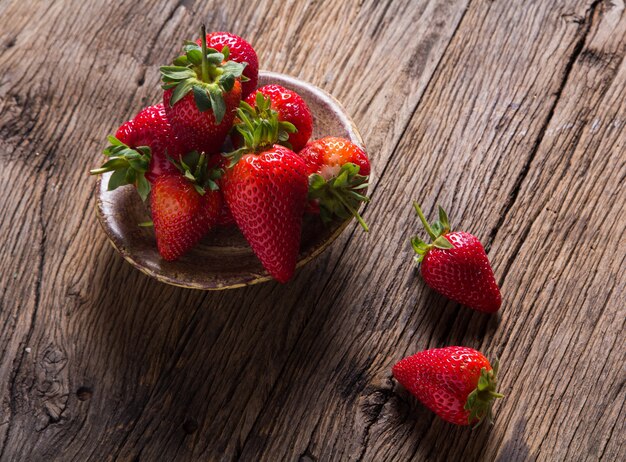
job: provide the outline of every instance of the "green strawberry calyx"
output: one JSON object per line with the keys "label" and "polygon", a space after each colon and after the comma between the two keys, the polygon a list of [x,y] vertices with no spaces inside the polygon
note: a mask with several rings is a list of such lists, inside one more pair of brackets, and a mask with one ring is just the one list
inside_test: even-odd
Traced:
{"label": "green strawberry calyx", "polygon": [[168,156],[168,160],[176,167],[187,180],[189,180],[199,194],[204,195],[208,190],[215,191],[219,189],[217,182],[225,172],[220,168],[208,168],[206,154],[195,151],[191,151],[178,159],[178,161]]}
{"label": "green strawberry calyx", "polygon": [[365,231],[369,232],[369,227],[358,212],[358,208],[362,202],[369,202],[369,198],[363,194],[368,186],[368,176],[359,175],[360,166],[349,162],[342,166],[337,175],[327,180],[321,175],[317,173],[309,175],[309,199],[319,203],[321,217],[323,222],[328,223],[335,217],[346,219],[354,216]]}
{"label": "green strawberry calyx", "polygon": [[432,241],[430,244],[421,239],[418,235],[411,238],[411,245],[417,254],[416,261],[421,262],[425,256],[432,248],[444,249],[450,249],[454,248],[451,242],[447,239],[445,235],[450,232],[450,227],[447,215],[440,205],[438,208],[439,220],[429,224],[417,202],[414,202],[413,205],[423,225]]}
{"label": "green strawberry calyx", "polygon": [[477,386],[468,396],[464,408],[468,413],[468,422],[471,426],[475,421],[474,429],[484,421],[492,424],[492,406],[495,399],[503,398],[505,396],[496,392],[497,386],[497,375],[499,366],[499,362],[496,358],[491,370],[487,370],[484,366],[481,370]]}
{"label": "green strawberry calyx", "polygon": [[212,48],[207,48],[206,39],[206,28],[202,24],[201,31],[201,46],[192,41],[186,41],[183,48],[184,54],[176,58],[171,66],[160,66],[162,85],[163,90],[174,89],[169,103],[171,108],[190,92],[192,92],[196,106],[201,113],[212,109],[217,125],[222,122],[226,112],[226,106],[223,94],[231,91],[237,79],[244,81],[249,80],[242,74],[247,63],[240,63],[228,60],[229,54],[229,48],[225,45],[220,53]]}
{"label": "green strawberry calyx", "polygon": [[149,146],[143,146],[132,148],[122,142],[114,136],[107,137],[110,144],[103,152],[108,159],[100,168],[90,170],[90,175],[97,175],[109,172],[113,172],[108,183],[108,190],[111,191],[121,186],[131,184],[135,186],[143,201],[145,201],[150,191],[150,184],[144,175],[148,169],[151,157],[151,151]]}
{"label": "green strawberry calyx", "polygon": [[275,144],[279,144],[291,149],[291,145],[288,141],[290,134],[298,131],[292,123],[280,120],[278,112],[271,108],[271,99],[257,91],[254,108],[243,100],[237,110],[237,119],[232,129],[234,134],[240,136],[242,140],[242,147],[223,155],[230,160],[229,168],[233,167],[241,158],[244,154],[264,151]]}

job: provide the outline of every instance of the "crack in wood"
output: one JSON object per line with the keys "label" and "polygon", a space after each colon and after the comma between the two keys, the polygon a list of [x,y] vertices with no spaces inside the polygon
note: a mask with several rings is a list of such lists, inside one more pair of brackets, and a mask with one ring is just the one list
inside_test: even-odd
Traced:
{"label": "crack in wood", "polygon": [[[523,165],[511,191],[499,215],[497,222],[490,232],[485,247],[486,252],[488,252],[496,238],[499,230],[502,226],[509,212],[512,208],[516,201],[524,181],[528,174],[531,165],[542,143],[562,94],[566,86],[575,64],[584,48],[588,36],[590,32],[597,7],[602,3],[602,0],[595,0],[586,12],[584,21],[579,23],[579,36],[577,40],[566,64],[557,90],[554,95],[554,100],[550,107],[547,115],[543,122],[529,155]],[[499,283],[502,287],[506,276],[518,252],[513,252],[510,258],[507,262]],[[520,248],[524,241],[519,239],[518,244]]]}
{"label": "crack in wood", "polygon": [[[37,267],[37,277],[35,283],[35,293],[33,311],[31,316],[29,328],[24,341],[21,341],[17,351],[23,351],[30,343],[33,333],[41,301],[41,288],[46,257],[47,226],[44,217],[44,205],[43,194],[47,189],[50,177],[50,171],[48,171],[45,177],[42,196],[39,202],[39,223],[41,232],[41,236],[39,244],[39,254],[40,258]],[[6,436],[0,449],[0,460],[2,460],[11,435],[11,431],[15,422],[13,417],[17,415],[16,401],[18,393],[16,389],[18,380],[24,359],[30,355],[23,353],[14,359],[12,370],[14,371],[9,379],[10,413],[10,418],[8,427],[6,432]]]}
{"label": "crack in wood", "polygon": [[363,410],[367,418],[365,427],[363,431],[363,441],[361,445],[361,449],[359,455],[356,460],[359,462],[363,461],[364,458],[369,445],[371,429],[378,421],[382,413],[385,406],[394,395],[394,388],[391,376],[387,377],[387,387],[378,388],[369,394],[368,396],[373,398],[374,403],[366,403],[365,407]]}
{"label": "crack in wood", "polygon": [[310,447],[310,441],[309,444],[305,450],[298,458],[299,462],[317,462],[318,458],[314,455],[312,453]]}

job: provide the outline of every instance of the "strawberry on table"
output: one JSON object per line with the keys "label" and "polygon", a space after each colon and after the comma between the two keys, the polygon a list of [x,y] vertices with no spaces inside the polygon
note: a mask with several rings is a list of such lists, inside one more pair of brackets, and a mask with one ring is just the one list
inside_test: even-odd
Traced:
{"label": "strawberry on table", "polygon": [[392,372],[397,381],[421,402],[443,419],[456,425],[476,425],[484,420],[492,422],[492,403],[494,399],[504,397],[496,391],[497,382],[498,362],[494,362],[493,367],[481,353],[471,348],[454,346],[423,351],[403,359],[393,366]]}
{"label": "strawberry on table", "polygon": [[[206,39],[207,47],[217,50],[218,52],[222,52],[224,47],[228,47],[230,60],[236,62],[246,64],[243,74],[249,81],[242,82],[242,98],[246,97],[256,89],[258,82],[258,73],[259,67],[257,54],[251,45],[244,39],[234,34],[227,32],[213,32],[206,35]],[[201,46],[201,39],[197,39],[196,43]]]}
{"label": "strawberry on table", "polygon": [[411,240],[412,247],[418,255],[416,259],[421,263],[421,273],[424,280],[432,289],[457,302],[482,312],[491,313],[498,311],[501,305],[501,295],[490,264],[484,249],[477,237],[465,232],[451,232],[447,216],[444,210],[439,206],[439,220],[431,225],[426,220],[418,204],[414,202],[414,207],[432,241],[429,245],[416,235]]}
{"label": "strawberry on table", "polygon": [[299,153],[307,165],[310,186],[309,195],[313,205],[312,210],[319,208],[322,219],[327,222],[336,217],[345,219],[354,215],[366,232],[369,228],[358,212],[361,203],[369,200],[362,192],[367,188],[370,171],[370,164],[366,152],[350,140],[338,137],[328,136],[308,143]]}
{"label": "strawberry on table", "polygon": [[202,25],[201,36],[201,45],[187,41],[184,47],[185,54],[175,59],[172,66],[164,66],[160,68],[164,90],[163,101],[167,117],[186,151],[196,150],[209,154],[218,152],[231,128],[235,114],[241,98],[242,75],[245,65],[229,59],[229,48],[224,46],[221,52],[206,46],[206,30]]}
{"label": "strawberry on table", "polygon": [[281,283],[285,283],[293,276],[300,247],[302,221],[307,200],[308,182],[305,163],[296,153],[287,148],[276,143],[279,139],[285,139],[291,127],[278,120],[276,114],[268,121],[249,118],[241,108],[238,113],[241,122],[234,126],[242,138],[244,146],[227,155],[231,162],[224,175],[221,184],[225,200],[237,225],[268,272]]}
{"label": "strawberry on table", "polygon": [[296,152],[300,151],[311,137],[313,129],[313,119],[310,111],[305,101],[296,92],[276,84],[270,84],[259,88],[256,92],[249,95],[245,100],[248,105],[255,110],[257,116],[263,118],[270,119],[269,110],[278,112],[278,120],[290,123],[295,127],[296,131],[290,133],[287,140],[282,140],[279,142]]}

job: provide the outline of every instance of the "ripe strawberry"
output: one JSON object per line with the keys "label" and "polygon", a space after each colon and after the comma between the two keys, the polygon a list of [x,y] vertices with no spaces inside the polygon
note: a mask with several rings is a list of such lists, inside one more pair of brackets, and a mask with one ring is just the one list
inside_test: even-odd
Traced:
{"label": "ripe strawberry", "polygon": [[151,197],[151,210],[157,244],[159,252],[164,259],[170,261],[176,260],[199,242],[216,222],[221,209],[221,196],[218,191],[207,190],[202,196],[195,188],[193,184],[181,174],[160,176],[154,181]]}
{"label": "ripe strawberry", "polygon": [[341,137],[328,136],[323,138],[309,142],[305,148],[299,152],[307,165],[310,174],[319,173],[326,181],[338,175],[341,167],[347,163],[352,163],[359,166],[359,174],[363,176],[369,176],[370,172],[370,165],[368,157],[363,149],[349,140]]}
{"label": "ripe strawberry", "polygon": [[498,361],[494,362],[493,369],[487,359],[479,352],[470,348],[451,346],[451,347],[431,349],[417,353],[398,362],[392,369],[393,376],[415,397],[444,420],[459,425],[480,424],[483,420],[492,421],[491,409],[493,400],[504,396],[496,392]]}
{"label": "ripe strawberry", "polygon": [[[223,193],[221,189],[217,191],[222,195],[222,204],[220,212],[217,218],[216,225],[219,226],[229,226],[235,224],[235,221],[229,208],[225,200],[223,200]],[[217,154],[218,155],[211,156],[208,163],[208,168],[216,169],[221,172],[224,172],[228,166],[228,161],[223,155]]]}
{"label": "ripe strawberry", "polygon": [[355,216],[364,229],[368,232],[368,227],[358,212],[361,202],[370,200],[361,193],[367,188],[370,171],[370,163],[365,151],[347,139],[329,136],[310,142],[306,146],[299,154],[307,165],[309,176],[309,197],[311,201],[310,210],[314,211],[318,209],[323,220],[327,222],[337,216],[344,219]]}
{"label": "ripe strawberry", "polygon": [[[207,46],[221,52],[225,46],[229,48],[229,60],[240,63],[247,63],[242,74],[250,80],[242,82],[242,98],[246,97],[256,89],[258,81],[258,72],[259,68],[257,54],[251,45],[244,39],[234,34],[227,32],[213,32],[206,35],[206,40]],[[196,43],[201,45],[201,41],[199,38]]]}
{"label": "ripe strawberry", "polygon": [[[260,117],[268,118],[267,110],[271,110],[278,112],[278,120],[291,123],[297,131],[290,133],[287,142],[280,142],[296,152],[300,151],[311,137],[313,129],[313,121],[311,113],[306,103],[296,92],[275,84],[269,84],[258,89],[256,93],[250,95],[244,100],[248,105],[255,108]],[[270,101],[270,108],[268,108],[264,102],[268,97]],[[264,98],[259,97],[260,93]]]}
{"label": "ripe strawberry", "polygon": [[429,245],[416,236],[411,239],[412,246],[418,254],[417,261],[421,261],[421,273],[424,280],[431,288],[451,299],[476,310],[489,313],[497,312],[501,305],[501,295],[488,259],[483,247],[478,239],[469,233],[461,232],[450,232],[450,227],[446,213],[439,206],[439,221],[429,225],[418,204],[413,203],[416,211],[433,242]]}
{"label": "ripe strawberry", "polygon": [[109,158],[101,167],[90,171],[91,175],[114,171],[113,175],[109,178],[108,189],[113,190],[122,185],[131,184],[135,185],[142,199],[146,201],[150,188],[150,184],[161,175],[176,173],[177,169],[167,160],[168,156],[179,157],[181,152],[178,142],[165,115],[162,103],[145,108],[132,119],[119,126],[115,136],[108,137],[109,145],[103,152]]}
{"label": "ripe strawberry", "polygon": [[118,129],[115,136],[121,142],[134,149],[141,146],[149,146],[151,155],[149,166],[145,176],[151,182],[162,174],[176,173],[177,171],[173,164],[167,160],[167,156],[178,158],[182,153],[170,124],[166,117],[163,103],[148,107],[139,112],[133,119],[122,124]]}
{"label": "ripe strawberry", "polygon": [[281,283],[287,282],[293,276],[300,246],[302,220],[307,200],[307,192],[308,186],[305,165],[298,155],[284,146],[274,145],[259,152],[244,154],[236,165],[226,172],[222,181],[222,187],[225,199],[235,221],[268,272]]}
{"label": "ripe strawberry", "polygon": [[177,259],[193,247],[218,221],[222,207],[222,196],[215,181],[221,176],[222,171],[218,169],[207,169],[206,155],[192,152],[180,158],[180,162],[174,164],[181,171],[177,174],[160,176],[154,182],[151,195],[151,209],[155,233],[159,252],[164,259],[170,261]]}
{"label": "ripe strawberry", "polygon": [[201,32],[202,46],[187,41],[184,47],[185,54],[174,60],[174,65],[160,67],[164,90],[163,100],[167,117],[185,150],[196,150],[208,153],[217,153],[231,128],[237,107],[241,98],[241,89],[242,73],[246,65],[229,60],[229,48],[224,46],[221,53],[206,46],[206,35],[204,25]]}
{"label": "ripe strawberry", "polygon": [[248,119],[244,110],[240,109],[237,116],[242,120],[235,127],[244,140],[244,146],[226,156],[232,160],[223,177],[221,184],[225,200],[238,226],[265,268],[275,279],[282,283],[287,282],[294,273],[300,246],[302,220],[307,202],[308,183],[305,164],[298,155],[286,147],[275,144],[279,137],[285,138],[284,123],[279,122],[276,113],[269,121]]}

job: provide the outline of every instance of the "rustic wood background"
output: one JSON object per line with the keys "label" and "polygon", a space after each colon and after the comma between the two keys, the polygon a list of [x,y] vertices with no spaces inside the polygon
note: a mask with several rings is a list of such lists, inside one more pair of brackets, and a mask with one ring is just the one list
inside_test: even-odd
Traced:
{"label": "rustic wood background", "polygon": [[[1,461],[338,460],[626,460],[625,360],[626,140],[626,17],[623,0],[288,1],[67,1],[0,0],[0,294],[0,457]],[[240,290],[206,293],[162,285],[133,269],[108,244],[94,214],[95,181],[86,171],[99,162],[105,136],[144,106],[159,100],[158,65],[169,60],[203,20],[211,30],[230,30],[252,41],[264,69],[292,74],[324,88],[341,100],[363,133],[376,172],[365,216],[373,229],[367,236],[355,225],[287,285],[268,283]],[[447,425],[412,399],[391,380],[390,366],[403,356],[425,348],[458,344],[470,346],[501,358],[501,390],[507,397],[495,405],[495,425],[472,431]],[[497,316],[486,316],[451,303],[426,288],[416,273],[407,238],[420,227],[409,203],[418,198],[431,217],[437,203],[445,206],[457,228],[475,233],[486,246],[503,294],[503,308]]]}

